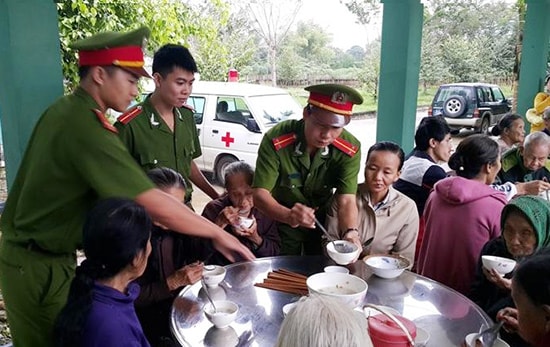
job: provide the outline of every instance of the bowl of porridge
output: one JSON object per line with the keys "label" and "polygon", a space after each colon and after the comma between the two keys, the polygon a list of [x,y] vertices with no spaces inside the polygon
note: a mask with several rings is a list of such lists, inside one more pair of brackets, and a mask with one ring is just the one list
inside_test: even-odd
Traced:
{"label": "bowl of porridge", "polygon": [[352,308],[359,306],[363,303],[368,287],[367,283],[362,279],[353,275],[342,273],[324,272],[312,275],[308,277],[306,283],[310,294],[323,295],[335,298],[346,304]]}

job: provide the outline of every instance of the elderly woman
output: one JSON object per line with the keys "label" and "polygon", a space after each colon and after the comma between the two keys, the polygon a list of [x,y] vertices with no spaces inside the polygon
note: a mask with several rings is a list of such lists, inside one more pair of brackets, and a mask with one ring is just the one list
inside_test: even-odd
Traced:
{"label": "elderly woman", "polygon": [[[481,251],[481,255],[491,255],[519,260],[532,254],[539,249],[547,247],[550,243],[550,204],[541,198],[533,196],[519,196],[508,203],[502,211],[501,220],[502,235],[486,244]],[[490,317],[495,319],[499,310],[509,306],[514,307],[510,291],[512,273],[502,277],[493,270],[489,271],[482,267],[481,256],[478,262],[476,278],[469,297],[488,313]],[[515,335],[503,333],[503,338],[513,346],[527,345]]]}
{"label": "elderly woman", "polygon": [[[394,189],[391,185],[399,179],[404,160],[403,150],[396,144],[392,142],[379,142],[370,147],[367,157],[364,175],[366,181],[359,185],[356,197],[358,209],[358,234],[346,233],[347,239],[359,245],[364,244],[367,240],[372,239],[370,247],[365,250],[368,254],[400,254],[414,262],[416,243],[419,225],[419,219],[415,202],[410,198]],[[337,203],[333,203],[329,212],[327,223],[328,229],[333,236],[338,237]]]}
{"label": "elderly woman", "polygon": [[144,272],[151,249],[150,240],[152,222],[144,208],[131,200],[112,198],[99,202],[88,214],[83,230],[83,246],[86,258],[76,270],[76,277],[72,280],[67,303],[60,313],[55,324],[54,335],[55,346],[80,346],[85,347],[104,346],[150,347],[134,311],[134,301],[140,293],[140,286],[133,281]]}
{"label": "elderly woman", "polygon": [[[227,231],[233,234],[258,257],[274,256],[279,254],[280,246],[280,240],[275,221],[262,213],[254,207],[253,198],[251,185],[254,177],[254,171],[250,165],[242,161],[231,163],[227,168],[224,175],[226,194],[220,198],[210,201],[205,207],[201,215],[208,219]],[[215,261],[221,263],[228,262],[220,256]],[[243,218],[252,222],[250,225],[243,224]]]}
{"label": "elderly woman", "polygon": [[502,210],[507,201],[505,195],[489,187],[500,168],[500,157],[497,143],[486,135],[472,135],[461,142],[450,158],[449,163],[450,168],[456,171],[457,176],[446,178],[436,184],[428,200],[425,211],[426,229],[418,258],[418,272],[422,275],[432,278],[464,294],[469,293],[475,274],[476,263],[482,248],[486,242],[500,236],[500,218]]}
{"label": "elderly woman", "polygon": [[511,148],[522,144],[525,137],[524,122],[522,117],[517,114],[508,114],[501,119],[496,126],[495,125],[490,133],[494,136],[499,136],[497,140],[499,147],[499,151],[501,155],[506,151]]}
{"label": "elderly woman", "polygon": [[276,345],[276,347],[289,347],[293,346],[310,347],[330,347],[335,346],[358,347],[371,346],[372,344],[367,333],[366,322],[364,318],[362,319],[351,309],[336,299],[325,296],[312,295],[310,296],[302,297],[296,306],[292,309],[284,320],[281,327]]}

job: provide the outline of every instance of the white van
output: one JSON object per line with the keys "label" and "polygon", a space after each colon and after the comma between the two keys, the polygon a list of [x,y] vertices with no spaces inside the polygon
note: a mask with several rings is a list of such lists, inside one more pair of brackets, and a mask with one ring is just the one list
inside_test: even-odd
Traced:
{"label": "white van", "polygon": [[194,115],[202,150],[202,156],[195,160],[199,168],[204,171],[213,173],[218,182],[222,182],[225,169],[232,162],[242,160],[255,167],[258,148],[264,133],[279,122],[289,119],[301,119],[303,107],[284,89],[260,85],[234,82],[218,82],[198,81],[193,84],[193,91],[187,103],[195,109]]}

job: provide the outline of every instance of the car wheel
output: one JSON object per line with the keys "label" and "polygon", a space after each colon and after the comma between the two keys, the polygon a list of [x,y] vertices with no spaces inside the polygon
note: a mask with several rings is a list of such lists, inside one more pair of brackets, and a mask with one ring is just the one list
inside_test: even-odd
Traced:
{"label": "car wheel", "polygon": [[455,95],[450,97],[443,103],[443,107],[442,112],[444,116],[454,118],[458,117],[462,115],[466,109],[466,102],[465,98],[459,95]]}
{"label": "car wheel", "polygon": [[215,175],[215,180],[223,187],[225,183],[224,180],[226,168],[232,163],[238,161],[238,159],[233,156],[229,155],[224,155],[218,159],[215,165],[214,171]]}
{"label": "car wheel", "polygon": [[484,117],[481,124],[479,128],[477,129],[480,134],[489,134],[489,125],[490,127],[489,117]]}

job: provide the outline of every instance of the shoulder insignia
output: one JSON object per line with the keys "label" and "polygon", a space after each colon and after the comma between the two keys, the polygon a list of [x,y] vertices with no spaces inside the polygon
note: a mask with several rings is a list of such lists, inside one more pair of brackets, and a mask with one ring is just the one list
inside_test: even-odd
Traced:
{"label": "shoulder insignia", "polygon": [[104,128],[114,133],[118,133],[118,131],[109,121],[101,111],[97,109],[93,109],[93,110],[97,117],[100,122]]}
{"label": "shoulder insignia", "polygon": [[359,148],[359,146],[351,143],[339,137],[340,138],[336,138],[333,142],[332,145],[344,153],[351,157],[352,157],[358,152]]}
{"label": "shoulder insignia", "polygon": [[278,151],[294,143],[297,137],[295,133],[288,133],[272,139],[273,144],[276,150],[277,151]]}
{"label": "shoulder insignia", "polygon": [[117,118],[117,121],[125,125],[127,124],[138,115],[142,112],[142,108],[141,106],[137,106],[125,112]]}
{"label": "shoulder insignia", "polygon": [[193,112],[195,112],[195,110],[192,106],[187,104],[183,104],[183,106],[181,107],[191,110]]}

